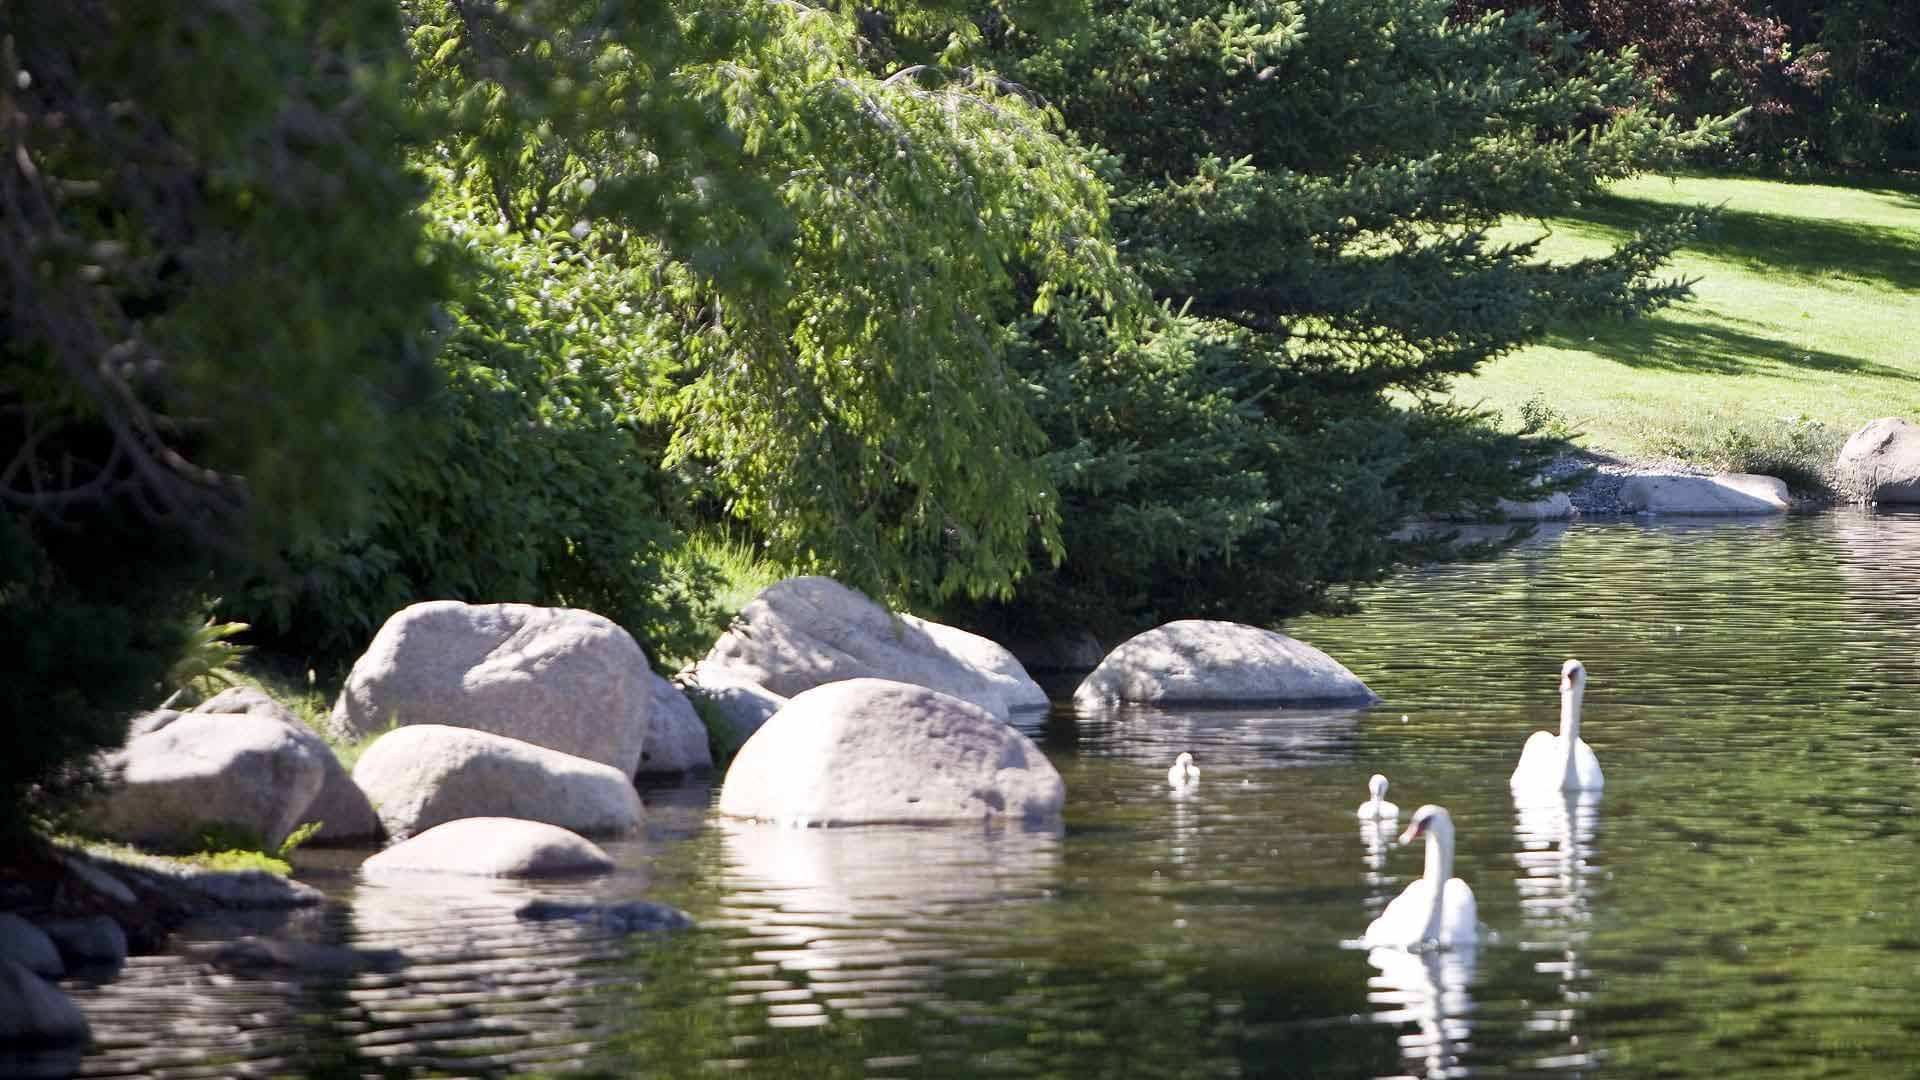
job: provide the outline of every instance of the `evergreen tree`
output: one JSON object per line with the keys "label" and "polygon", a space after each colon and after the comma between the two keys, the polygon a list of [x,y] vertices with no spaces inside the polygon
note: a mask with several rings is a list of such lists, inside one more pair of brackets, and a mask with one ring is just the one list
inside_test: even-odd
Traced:
{"label": "evergreen tree", "polygon": [[1558,266],[1537,259],[1533,246],[1490,243],[1484,231],[1510,214],[1544,216],[1568,208],[1612,179],[1672,164],[1717,135],[1709,125],[1686,128],[1654,109],[1650,87],[1626,59],[1578,51],[1574,39],[1525,13],[1454,23],[1438,0],[1309,0],[1225,6],[1205,0],[1097,3],[1085,32],[1045,41],[990,23],[985,39],[1002,71],[1047,101],[1104,167],[1125,262],[1165,305],[1160,320],[1144,333],[1060,320],[1034,328],[1028,366],[1062,494],[1067,563],[1029,583],[1021,601],[968,617],[1035,628],[1079,623],[1113,637],[1163,619],[1204,614],[1266,624],[1301,609],[1339,605],[1338,584],[1375,579],[1417,551],[1388,537],[1409,516],[1447,512],[1527,492],[1549,446],[1499,435],[1445,397],[1453,379],[1542,334],[1550,315],[1641,312],[1685,295],[1684,283],[1654,276],[1667,254],[1692,231],[1694,216],[1682,214],[1601,257]]}

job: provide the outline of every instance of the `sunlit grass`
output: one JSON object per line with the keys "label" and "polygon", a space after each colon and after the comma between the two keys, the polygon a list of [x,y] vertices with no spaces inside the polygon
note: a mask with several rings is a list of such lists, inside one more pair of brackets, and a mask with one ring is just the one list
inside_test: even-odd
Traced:
{"label": "sunlit grass", "polygon": [[1591,449],[1637,458],[1681,458],[1722,467],[1771,468],[1776,472],[1825,463],[1846,435],[1873,417],[1915,413],[1920,394],[1920,196],[1896,188],[1691,177],[1637,179],[1616,185],[1605,199],[1589,202],[1574,218],[1510,223],[1496,237],[1513,241],[1548,234],[1541,253],[1558,261],[1601,253],[1634,225],[1673,207],[1701,204],[1722,207],[1713,230],[1678,253],[1670,272],[1695,280],[1696,299],[1635,322],[1566,322],[1555,326],[1546,342],[1497,360],[1457,387],[1457,397],[1499,410],[1516,427],[1522,403],[1545,399]]}

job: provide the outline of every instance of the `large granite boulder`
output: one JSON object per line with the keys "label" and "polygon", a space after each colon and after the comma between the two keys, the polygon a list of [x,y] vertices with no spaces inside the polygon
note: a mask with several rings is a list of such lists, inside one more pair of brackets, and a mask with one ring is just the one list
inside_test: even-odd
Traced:
{"label": "large granite boulder", "polygon": [[625,630],[604,617],[586,611],[515,604],[470,605],[450,600],[415,604],[390,617],[352,669],[330,720],[337,736],[359,738],[398,726],[429,724],[471,728],[525,741],[611,766],[631,777],[640,762],[648,727],[649,669],[644,653]]}
{"label": "large granite boulder", "polygon": [[743,746],[727,773],[718,808],[726,816],[797,825],[924,824],[1004,820],[1055,823],[1064,803],[1064,785],[1057,771],[1031,740],[980,706],[924,687],[878,679],[861,678],[831,683],[796,695]]}
{"label": "large granite boulder", "polygon": [[13,961],[0,958],[0,1043],[59,1044],[85,1043],[89,1037],[88,1024],[80,1010],[66,995],[37,975]]}
{"label": "large granite boulder", "polygon": [[1850,437],[1837,455],[1834,467],[1837,484],[1842,491],[1859,500],[1888,503],[1920,503],[1920,427],[1900,418],[1881,418],[1870,422]]}
{"label": "large granite boulder", "polygon": [[415,724],[384,734],[362,753],[352,777],[373,802],[389,836],[399,840],[455,819],[484,816],[525,819],[588,833],[623,833],[641,822],[642,806],[629,774],[610,766],[490,732],[441,725]]}
{"label": "large granite boulder", "polygon": [[606,872],[614,868],[613,860],[593,842],[555,825],[503,817],[469,817],[441,824],[368,858],[361,868],[370,878],[399,873],[436,873],[491,877],[525,877]]}
{"label": "large granite boulder", "polygon": [[324,770],[320,790],[300,816],[302,823],[318,821],[323,824],[310,840],[321,843],[376,839],[381,835],[382,825],[365,793],[357,786],[330,747],[283,705],[262,691],[249,687],[230,687],[195,707],[192,712],[202,714],[240,714],[272,718],[285,724],[320,757]]}
{"label": "large granite boulder", "polygon": [[698,668],[680,674],[685,693],[691,697],[698,697],[718,711],[728,726],[728,750],[737,749],[786,703],[788,699],[754,683],[742,681],[726,681],[725,669],[710,669],[703,681],[694,681]]}
{"label": "large granite boulder", "polygon": [[1628,478],[1619,491],[1621,509],[1632,512],[1709,515],[1779,514],[1789,508],[1789,497],[1785,483],[1777,478],[1752,474],[1729,473],[1711,476],[1663,475],[1638,475]]}
{"label": "large granite boulder", "polygon": [[134,737],[108,760],[118,779],[88,815],[89,826],[107,837],[162,848],[196,848],[210,825],[239,826],[253,831],[270,847],[278,846],[301,821],[324,781],[325,761],[332,756],[322,743],[276,719],[254,715],[188,713],[154,731]]}
{"label": "large granite boulder", "polygon": [[809,576],[784,580],[766,588],[742,610],[730,629],[692,670],[689,681],[703,686],[746,682],[789,698],[824,684],[858,678],[876,678],[922,686],[968,700],[1003,718],[1017,709],[1046,708],[1049,699],[1010,651],[985,638],[951,627],[892,612],[862,594],[826,577]]}
{"label": "large granite boulder", "polygon": [[646,747],[637,771],[640,775],[668,775],[711,771],[713,764],[707,729],[696,708],[681,689],[668,680],[657,675],[651,675],[652,701],[649,708],[650,726]]}
{"label": "large granite boulder", "polygon": [[1354,673],[1320,650],[1281,633],[1232,622],[1182,619],[1139,634],[1114,649],[1080,684],[1073,695],[1076,705],[1095,706],[1126,702],[1169,704],[1368,704],[1378,699]]}

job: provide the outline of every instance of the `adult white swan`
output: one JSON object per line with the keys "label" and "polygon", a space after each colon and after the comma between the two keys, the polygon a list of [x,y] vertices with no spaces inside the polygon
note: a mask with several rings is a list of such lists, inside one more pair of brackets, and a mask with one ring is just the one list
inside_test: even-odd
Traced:
{"label": "adult white swan", "polygon": [[1178,788],[1185,787],[1198,781],[1200,777],[1200,770],[1194,765],[1192,754],[1188,752],[1181,752],[1167,772],[1168,783],[1173,787]]}
{"label": "adult white swan", "polygon": [[1556,735],[1545,731],[1536,731],[1525,744],[1521,758],[1510,779],[1510,785],[1515,793],[1551,791],[1600,791],[1605,783],[1595,754],[1579,736],[1580,712],[1586,681],[1585,667],[1576,659],[1568,659],[1563,666],[1560,690],[1561,700],[1560,733]]}
{"label": "adult white swan", "polygon": [[1384,799],[1388,788],[1388,780],[1383,774],[1374,774],[1369,781],[1370,799],[1359,806],[1355,815],[1361,819],[1375,821],[1396,819],[1399,813],[1397,805]]}
{"label": "adult white swan", "polygon": [[1424,835],[1427,841],[1424,876],[1408,885],[1367,928],[1365,936],[1366,946],[1470,946],[1477,941],[1477,905],[1471,888],[1462,879],[1452,876],[1455,831],[1446,809],[1432,804],[1420,806],[1399,841],[1404,845]]}

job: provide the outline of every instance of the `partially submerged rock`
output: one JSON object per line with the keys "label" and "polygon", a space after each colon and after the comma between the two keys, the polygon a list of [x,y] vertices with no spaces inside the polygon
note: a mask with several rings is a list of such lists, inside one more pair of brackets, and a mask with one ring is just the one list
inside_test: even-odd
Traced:
{"label": "partially submerged rock", "polygon": [[376,877],[389,874],[431,873],[489,877],[527,877],[606,872],[614,868],[613,860],[594,843],[565,829],[546,823],[501,817],[469,817],[439,825],[370,857],[362,866],[363,873]]}
{"label": "partially submerged rock", "polygon": [[924,687],[878,679],[862,678],[827,684],[797,695],[744,745],[727,773],[718,808],[726,816],[806,826],[1058,820],[1064,801],[1064,783],[1034,742],[980,706]]}
{"label": "partially submerged rock", "polygon": [[0,959],[14,962],[37,975],[55,979],[65,973],[66,966],[54,942],[41,927],[15,914],[0,912]]}
{"label": "partially submerged rock", "polygon": [[1920,503],[1920,427],[1900,418],[1875,419],[1854,433],[1838,453],[1834,466],[1837,486],[1853,498],[1865,501],[1898,504]]}
{"label": "partially submerged rock", "polygon": [[221,970],[253,974],[272,969],[313,974],[338,975],[367,971],[391,972],[404,967],[405,957],[395,949],[365,950],[273,937],[249,935],[229,940],[198,945],[188,948],[188,955]]}
{"label": "partially submerged rock", "polygon": [[1369,704],[1378,698],[1354,673],[1320,650],[1281,633],[1232,622],[1182,619],[1142,633],[1115,648],[1074,692],[1074,703],[1087,707],[1127,702],[1169,704]]}
{"label": "partially submerged rock", "polygon": [[127,936],[117,921],[105,915],[93,915],[84,917],[50,920],[40,925],[57,948],[63,960],[72,968],[103,967],[118,967],[126,961],[130,950]]}
{"label": "partially submerged rock", "polygon": [[641,775],[666,775],[711,771],[713,764],[707,729],[696,708],[680,688],[661,676],[654,674],[650,676],[652,693],[649,734],[637,773]]}
{"label": "partially submerged rock", "polygon": [[1013,710],[1046,707],[1049,699],[1010,651],[987,639],[952,627],[889,611],[864,595],[829,578],[813,576],[787,579],[768,587],[743,609],[730,629],[688,675],[691,682],[702,686],[750,683],[788,698],[825,684],[859,678],[876,678],[921,686],[967,700],[1003,718]]}
{"label": "partially submerged rock", "polygon": [[1662,475],[1639,475],[1628,478],[1620,489],[1620,505],[1624,511],[1678,514],[1718,515],[1770,514],[1785,512],[1790,504],[1786,484],[1778,478],[1753,474],[1728,473],[1710,476]]}
{"label": "partially submerged rock", "polygon": [[416,724],[384,734],[362,753],[352,776],[376,805],[388,835],[402,839],[455,819],[481,817],[525,819],[588,833],[622,833],[638,825],[643,810],[629,773],[604,764],[490,732],[442,725]]}
{"label": "partially submerged rock", "polygon": [[665,932],[689,928],[694,925],[693,919],[684,912],[669,905],[640,900],[606,904],[539,900],[530,902],[517,909],[515,913],[518,918],[529,921],[567,921],[617,934]]}
{"label": "partially submerged rock", "polygon": [[630,778],[639,765],[648,729],[651,671],[639,646],[623,628],[592,612],[517,604],[472,605],[451,601],[414,604],[390,617],[352,669],[330,719],[337,735],[356,739],[398,726],[429,724],[469,728],[513,738],[611,766]]}
{"label": "partially submerged rock", "polygon": [[324,781],[326,760],[332,756],[317,738],[299,733],[277,719],[252,715],[188,713],[154,731],[133,738],[109,760],[118,775],[105,796],[89,813],[88,825],[105,836],[153,847],[192,850],[210,827],[225,825],[249,829],[271,846],[278,846],[298,824]]}
{"label": "partially submerged rock", "polygon": [[71,999],[38,975],[10,960],[0,959],[0,1043],[19,1043],[53,1045],[84,1043],[90,1038],[86,1018]]}

